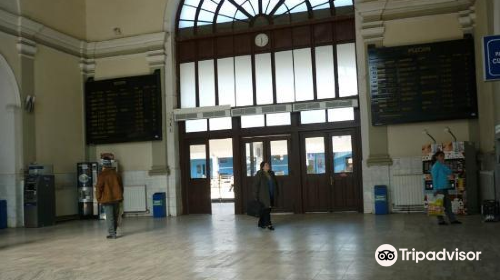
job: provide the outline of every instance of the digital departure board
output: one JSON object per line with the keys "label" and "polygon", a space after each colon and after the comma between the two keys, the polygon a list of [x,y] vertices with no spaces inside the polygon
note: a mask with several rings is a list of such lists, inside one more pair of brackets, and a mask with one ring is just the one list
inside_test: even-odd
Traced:
{"label": "digital departure board", "polygon": [[87,144],[102,144],[141,141],[162,140],[162,114],[161,91],[161,81],[160,72],[158,69],[154,74],[150,75],[138,76],[96,81],[90,80],[85,83],[86,137]]}
{"label": "digital departure board", "polygon": [[441,120],[478,118],[474,52],[474,42],[472,38],[465,39],[434,43],[406,46],[376,48],[372,47],[368,48],[369,62],[369,76],[371,101],[372,125],[382,125]]}

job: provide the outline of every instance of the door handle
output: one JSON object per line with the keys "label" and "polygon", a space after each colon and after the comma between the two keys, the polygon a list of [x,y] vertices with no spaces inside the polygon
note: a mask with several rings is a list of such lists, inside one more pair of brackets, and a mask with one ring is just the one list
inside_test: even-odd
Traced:
{"label": "door handle", "polygon": [[334,181],[333,176],[330,176],[330,185],[333,186],[334,185]]}

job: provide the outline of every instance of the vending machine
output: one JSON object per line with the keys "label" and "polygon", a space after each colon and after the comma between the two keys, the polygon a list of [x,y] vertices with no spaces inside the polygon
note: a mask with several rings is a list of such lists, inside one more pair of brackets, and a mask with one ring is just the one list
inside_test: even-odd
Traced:
{"label": "vending machine", "polygon": [[[78,205],[80,218],[85,219],[92,218],[105,219],[105,214],[102,205],[99,204],[95,195],[98,176],[102,170],[103,166],[103,161],[102,159],[97,162],[82,162],[77,164],[77,171]],[[118,162],[112,159],[112,167],[118,171]]]}
{"label": "vending machine", "polygon": [[474,214],[479,213],[478,181],[476,157],[476,151],[474,143],[470,142],[449,142],[441,144],[424,145],[422,149],[422,158],[424,190],[424,204],[427,209],[428,197],[435,193],[431,174],[432,164],[432,155],[439,150],[443,151],[445,155],[445,164],[453,171],[454,179],[449,181],[451,187],[448,192],[450,196],[453,213],[460,215]]}
{"label": "vending machine", "polygon": [[98,207],[94,197],[94,189],[96,184],[99,171],[99,167],[97,162],[82,162],[77,164],[77,173],[78,203],[79,215],[81,219],[94,218],[97,216],[97,211]]}

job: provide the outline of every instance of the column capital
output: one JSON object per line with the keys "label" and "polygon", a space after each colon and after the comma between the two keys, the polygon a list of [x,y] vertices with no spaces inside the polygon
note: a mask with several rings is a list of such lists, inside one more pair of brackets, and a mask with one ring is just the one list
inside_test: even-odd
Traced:
{"label": "column capital", "polygon": [[96,65],[95,59],[87,59],[84,58],[80,59],[80,63],[79,65],[81,70],[82,76],[83,74],[85,79],[86,79],[95,75],[95,71]]}
{"label": "column capital", "polygon": [[148,62],[149,66],[151,70],[157,69],[165,66],[165,62],[166,56],[164,49],[162,49],[158,50],[148,51],[146,54],[146,58]]}
{"label": "column capital", "polygon": [[19,55],[20,55],[27,58],[34,59],[34,57],[37,51],[37,43],[34,41],[23,37],[19,37],[18,40],[17,44],[17,48]]}

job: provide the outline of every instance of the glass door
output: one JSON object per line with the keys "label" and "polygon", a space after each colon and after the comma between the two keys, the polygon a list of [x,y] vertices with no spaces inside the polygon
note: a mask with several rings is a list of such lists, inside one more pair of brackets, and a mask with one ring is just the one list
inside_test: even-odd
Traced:
{"label": "glass door", "polygon": [[357,167],[357,160],[355,160],[355,154],[353,150],[353,136],[349,133],[331,133],[329,136],[331,152],[330,150],[331,172],[331,185],[332,189],[331,196],[331,208],[333,211],[338,210],[356,210],[359,202],[359,189],[356,183]]}
{"label": "glass door", "polygon": [[270,163],[272,169],[275,173],[278,182],[279,194],[275,202],[276,211],[285,212],[290,212],[294,211],[294,195],[293,190],[296,183],[290,168],[290,136],[266,136],[262,137],[247,138],[242,141],[243,148],[242,148],[244,164],[243,180],[243,205],[246,206],[248,202],[253,198],[253,188],[254,176],[260,169],[261,162],[266,161]]}
{"label": "glass door", "polygon": [[306,212],[325,212],[329,211],[329,204],[330,188],[329,179],[330,177],[328,164],[329,162],[326,158],[326,138],[323,134],[320,133],[316,134],[307,134],[302,136],[302,148],[303,152],[302,163],[302,190],[304,210]]}
{"label": "glass door", "polygon": [[302,189],[304,212],[354,211],[359,210],[361,203],[361,194],[359,182],[360,170],[358,154],[356,152],[356,142],[354,130],[344,130],[336,132],[322,132],[302,135],[301,139],[302,161]]}
{"label": "glass door", "polygon": [[211,214],[210,177],[210,169],[207,145],[205,141],[194,141],[187,145],[189,159],[188,164],[189,166],[188,191],[187,195],[188,199],[188,212],[191,214]]}

